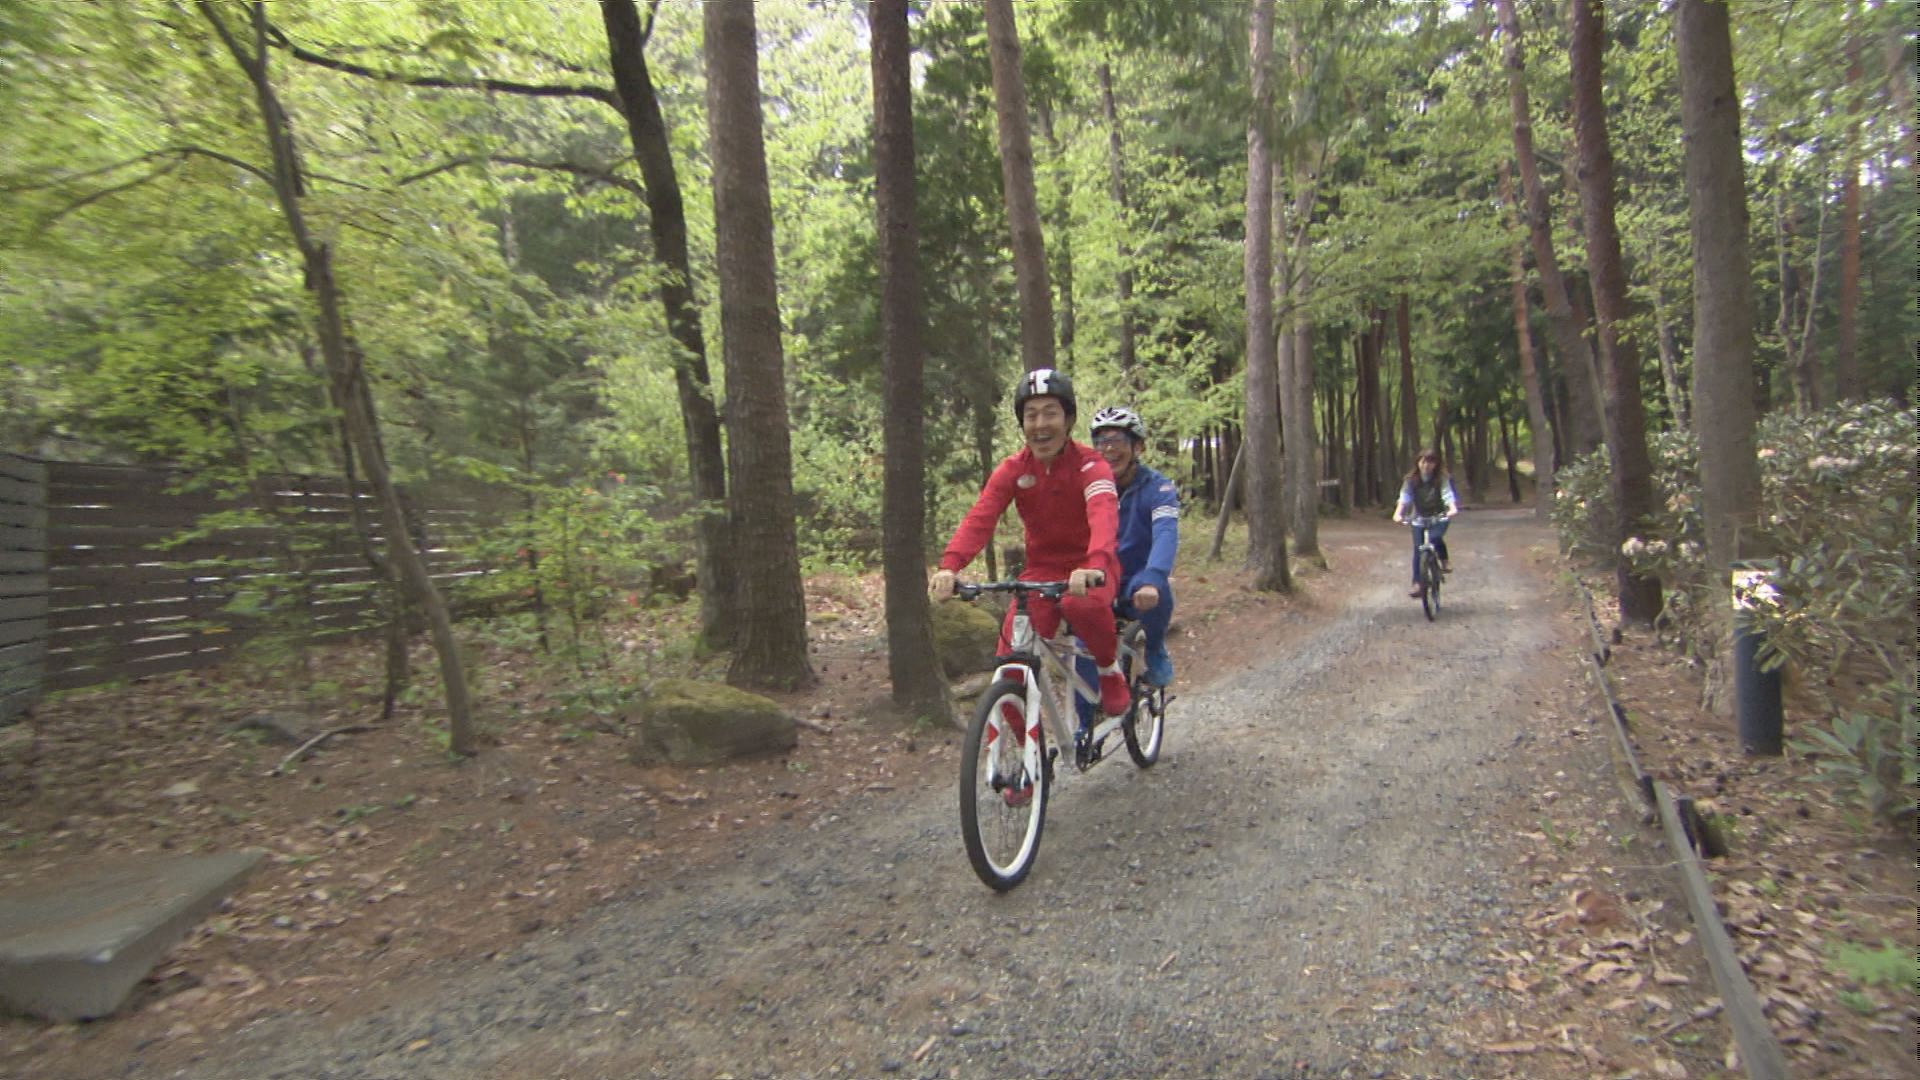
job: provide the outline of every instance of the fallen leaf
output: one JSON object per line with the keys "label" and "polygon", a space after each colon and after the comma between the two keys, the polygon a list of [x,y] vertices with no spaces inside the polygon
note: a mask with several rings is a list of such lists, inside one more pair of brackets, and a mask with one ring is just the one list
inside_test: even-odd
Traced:
{"label": "fallen leaf", "polygon": [[1537,1044],[1529,1041],[1514,1042],[1494,1044],[1483,1047],[1484,1052],[1496,1054],[1529,1054],[1537,1052],[1538,1048]]}
{"label": "fallen leaf", "polygon": [[1669,986],[1690,985],[1690,979],[1686,976],[1670,971],[1656,967],[1654,971],[1654,980],[1658,985]]}
{"label": "fallen leaf", "polygon": [[1599,983],[1624,970],[1622,965],[1609,961],[1599,961],[1592,965],[1583,977],[1583,981],[1591,985]]}

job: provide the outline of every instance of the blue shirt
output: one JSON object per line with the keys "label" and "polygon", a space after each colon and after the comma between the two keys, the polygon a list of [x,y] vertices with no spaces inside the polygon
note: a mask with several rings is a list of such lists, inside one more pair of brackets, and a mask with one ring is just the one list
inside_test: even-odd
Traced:
{"label": "blue shirt", "polygon": [[1163,475],[1143,464],[1136,463],[1133,478],[1119,493],[1118,555],[1125,583],[1119,595],[1127,598],[1139,587],[1151,585],[1166,593],[1177,552],[1179,501],[1175,485]]}

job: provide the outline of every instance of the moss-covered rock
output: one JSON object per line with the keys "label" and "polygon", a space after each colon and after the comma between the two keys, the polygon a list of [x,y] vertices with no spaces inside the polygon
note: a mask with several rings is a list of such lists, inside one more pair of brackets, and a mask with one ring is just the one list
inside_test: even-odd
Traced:
{"label": "moss-covered rock", "polygon": [[937,653],[945,673],[950,679],[990,669],[994,664],[1001,621],[975,604],[958,602],[932,604],[931,612],[932,630]]}
{"label": "moss-covered rock", "polygon": [[706,765],[740,757],[779,752],[792,748],[797,742],[796,724],[775,701],[725,685],[671,678],[655,684],[641,711],[638,738],[631,743],[630,758],[642,764]]}

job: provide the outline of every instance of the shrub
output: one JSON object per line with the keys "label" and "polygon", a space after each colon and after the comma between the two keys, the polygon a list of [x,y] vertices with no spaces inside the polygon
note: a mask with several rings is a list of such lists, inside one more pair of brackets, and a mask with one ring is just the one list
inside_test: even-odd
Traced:
{"label": "shrub", "polygon": [[[1817,699],[1831,734],[1794,745],[1821,758],[1824,772],[1851,788],[1882,817],[1909,810],[1915,767],[1911,657],[1895,643],[1913,640],[1912,581],[1915,474],[1907,416],[1895,402],[1836,406],[1811,415],[1769,414],[1757,428],[1762,491],[1757,516],[1760,548],[1780,553],[1763,600],[1751,616],[1766,639],[1762,663],[1792,665]],[[1717,649],[1722,606],[1729,603],[1727,580],[1707,566],[1696,443],[1685,433],[1664,433],[1651,439],[1658,510],[1638,525],[1623,549],[1638,571],[1659,576],[1668,596],[1661,627],[1686,653],[1704,659]],[[1614,551],[1607,459],[1599,452],[1562,469],[1553,517],[1565,551],[1581,560],[1611,560]]]}

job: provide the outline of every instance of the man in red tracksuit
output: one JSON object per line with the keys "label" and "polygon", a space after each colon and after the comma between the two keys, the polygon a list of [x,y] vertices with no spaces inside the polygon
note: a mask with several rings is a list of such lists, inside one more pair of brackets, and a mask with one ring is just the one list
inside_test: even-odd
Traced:
{"label": "man in red tracksuit", "polygon": [[[1056,603],[1036,596],[1028,601],[1033,627],[1043,638],[1054,635],[1062,613],[1098,664],[1102,711],[1109,716],[1124,715],[1131,697],[1117,662],[1117,638],[1112,606],[1119,577],[1116,543],[1118,500],[1111,469],[1099,453],[1069,437],[1077,410],[1070,378],[1048,368],[1024,373],[1015,389],[1013,407],[1027,446],[999,464],[950,541],[929,584],[929,594],[936,602],[952,597],[958,574],[990,540],[1006,505],[1014,503],[1025,530],[1026,563],[1020,578],[1033,581],[1068,580],[1070,594]],[[1010,606],[999,644],[1004,654],[1010,639],[1013,611]]]}

